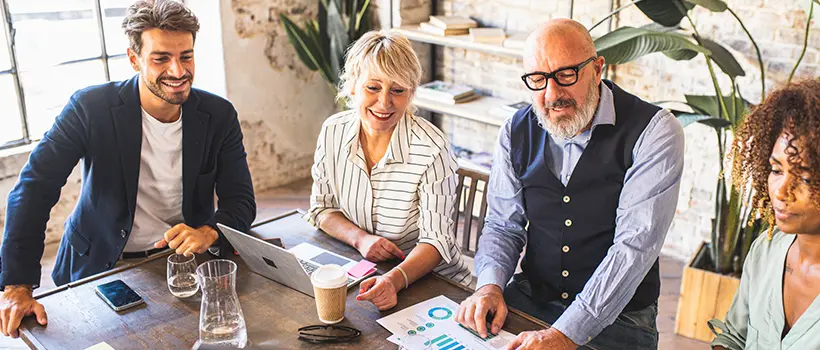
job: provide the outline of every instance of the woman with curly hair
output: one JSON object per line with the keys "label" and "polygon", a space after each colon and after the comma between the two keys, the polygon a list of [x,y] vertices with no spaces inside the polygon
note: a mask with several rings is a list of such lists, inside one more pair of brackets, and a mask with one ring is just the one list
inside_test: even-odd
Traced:
{"label": "woman with curly hair", "polygon": [[740,190],[751,179],[757,212],[769,221],[769,231],[754,242],[744,265],[740,286],[724,323],[717,320],[710,321],[710,325],[722,331],[712,343],[713,349],[820,349],[820,238],[820,80],[811,80],[791,85],[774,92],[752,111],[738,131],[732,148],[734,185]]}

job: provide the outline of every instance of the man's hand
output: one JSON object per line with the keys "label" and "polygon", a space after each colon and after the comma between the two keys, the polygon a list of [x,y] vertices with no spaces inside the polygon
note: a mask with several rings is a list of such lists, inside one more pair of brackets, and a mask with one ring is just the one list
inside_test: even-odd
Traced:
{"label": "man's hand", "polygon": [[532,350],[539,349],[562,350],[572,350],[577,349],[578,345],[576,344],[557,329],[551,328],[545,330],[526,332],[521,333],[507,346],[506,350]]}
{"label": "man's hand", "polygon": [[493,315],[493,319],[490,332],[493,334],[498,334],[502,327],[506,318],[508,311],[500,286],[490,284],[481,287],[471,296],[461,303],[457,312],[455,320],[461,324],[474,330],[484,338],[488,336],[487,332],[486,319],[488,313]]}
{"label": "man's hand", "polygon": [[359,294],[356,299],[362,301],[362,300],[371,302],[380,310],[386,310],[394,307],[397,303],[397,293],[403,286],[403,281],[400,287],[394,279],[395,276],[390,276],[384,275],[370,278],[360,283],[360,287]]}
{"label": "man's hand", "polygon": [[31,286],[25,285],[8,285],[0,298],[0,325],[3,335],[18,339],[19,335],[18,328],[24,316],[34,314],[39,324],[45,326],[47,323],[47,315],[43,306],[33,298]]}
{"label": "man's hand", "polygon": [[197,229],[194,229],[184,224],[177,224],[165,233],[163,239],[154,244],[155,248],[162,248],[167,246],[177,251],[175,253],[189,256],[195,253],[200,254],[205,252],[219,237],[218,232],[210,226],[204,225]]}
{"label": "man's hand", "polygon": [[388,260],[392,258],[403,260],[405,257],[402,251],[392,242],[382,237],[372,234],[366,233],[356,242],[355,247],[364,258],[372,262],[378,262]]}

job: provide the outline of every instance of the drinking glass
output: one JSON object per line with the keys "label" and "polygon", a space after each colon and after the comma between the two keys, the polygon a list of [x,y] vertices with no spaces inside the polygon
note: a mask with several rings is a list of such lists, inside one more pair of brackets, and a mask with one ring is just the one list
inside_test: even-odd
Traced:
{"label": "drinking glass", "polygon": [[194,254],[187,256],[179,254],[171,254],[167,260],[167,282],[170,292],[175,296],[179,298],[187,298],[197,293],[199,286],[196,277],[196,270],[197,266]]}

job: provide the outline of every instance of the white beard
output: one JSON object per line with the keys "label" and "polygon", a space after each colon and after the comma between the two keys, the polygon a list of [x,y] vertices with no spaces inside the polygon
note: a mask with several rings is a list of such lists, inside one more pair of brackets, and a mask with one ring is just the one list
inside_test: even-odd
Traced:
{"label": "white beard", "polygon": [[565,139],[570,139],[580,133],[583,129],[589,125],[597,110],[598,99],[600,92],[597,84],[593,83],[587,94],[588,98],[586,102],[578,108],[577,113],[568,119],[562,120],[557,124],[551,122],[547,116],[547,108],[535,108],[536,115],[540,125],[548,131],[552,135],[558,138]]}

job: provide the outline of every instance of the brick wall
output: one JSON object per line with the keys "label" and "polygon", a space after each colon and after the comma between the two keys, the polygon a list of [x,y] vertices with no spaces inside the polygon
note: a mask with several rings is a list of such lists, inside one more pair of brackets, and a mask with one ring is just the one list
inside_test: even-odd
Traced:
{"label": "brick wall", "polygon": [[[714,188],[718,172],[716,138],[712,129],[701,125],[693,125],[686,128],[686,166],[683,175],[677,213],[664,245],[664,253],[683,260],[688,259],[704,239],[708,239],[714,208]],[[769,91],[784,84],[801,48],[805,26],[806,14],[800,6],[789,1],[761,0],[728,0],[728,4],[744,22],[761,48],[766,68],[766,86]],[[612,68],[609,75],[617,84],[648,101],[683,100],[683,94],[714,94],[713,88],[702,56],[691,61],[675,62],[660,54],[654,54],[631,63]],[[436,51],[436,75],[438,79],[471,85],[481,93],[511,100],[529,100],[529,94],[519,79],[523,69],[521,59],[491,55],[473,51],[439,47]],[[509,32],[532,30],[537,24],[556,17],[570,17],[570,0],[515,0],[440,0],[436,14],[471,16],[482,25],[500,27]],[[700,33],[729,47],[746,72],[746,76],[738,79],[743,97],[755,103],[760,99],[760,75],[754,50],[740,26],[728,12],[713,13],[699,7],[691,14]],[[436,120],[455,145],[479,152],[491,152],[496,142],[497,127],[452,116],[439,116]],[[589,27],[610,13],[608,0],[575,1],[572,17]],[[797,73],[798,78],[817,77],[820,70],[820,27],[815,23],[809,37],[809,48]],[[622,11],[614,20],[613,29],[623,25],[638,26],[651,22],[636,7]],[[607,22],[593,32],[593,36],[605,35]],[[728,79],[720,79],[722,86],[729,86]],[[615,1],[614,7],[627,2]]]}

